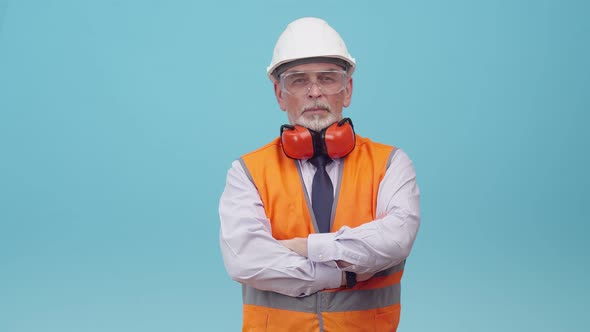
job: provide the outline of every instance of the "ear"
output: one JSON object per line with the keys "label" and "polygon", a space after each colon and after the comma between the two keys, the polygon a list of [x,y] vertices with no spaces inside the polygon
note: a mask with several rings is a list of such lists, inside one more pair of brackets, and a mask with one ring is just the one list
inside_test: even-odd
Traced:
{"label": "ear", "polygon": [[352,94],[353,88],[353,81],[352,77],[349,77],[348,80],[344,93],[343,107],[347,107],[350,105],[351,101]]}
{"label": "ear", "polygon": [[281,110],[284,111],[286,111],[286,102],[284,94],[280,86],[280,82],[279,81],[275,81],[273,84],[276,98]]}

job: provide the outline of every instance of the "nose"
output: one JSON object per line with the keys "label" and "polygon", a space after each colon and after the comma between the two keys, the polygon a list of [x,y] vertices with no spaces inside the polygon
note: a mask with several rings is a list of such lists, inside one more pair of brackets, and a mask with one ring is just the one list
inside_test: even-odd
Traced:
{"label": "nose", "polygon": [[308,90],[308,97],[311,98],[317,98],[321,96],[322,95],[322,91],[317,82],[312,82],[312,83]]}

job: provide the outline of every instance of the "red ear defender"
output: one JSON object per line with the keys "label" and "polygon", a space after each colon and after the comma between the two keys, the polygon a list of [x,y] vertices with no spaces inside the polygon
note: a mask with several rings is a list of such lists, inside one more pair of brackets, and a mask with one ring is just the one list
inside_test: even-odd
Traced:
{"label": "red ear defender", "polygon": [[301,126],[295,125],[282,125],[280,129],[281,137],[281,145],[284,152],[288,157],[295,159],[310,159],[316,154],[326,153],[331,159],[342,158],[349,154],[355,148],[355,134],[352,122],[349,118],[345,118],[337,123],[335,123],[320,132],[316,132]]}
{"label": "red ear defender", "polygon": [[340,121],[331,125],[330,127],[326,128],[323,135],[326,152],[330,158],[334,159],[343,157],[349,154],[355,148],[355,132],[350,118],[345,118]]}
{"label": "red ear defender", "polygon": [[281,143],[284,153],[289,157],[295,159],[310,159],[314,154],[313,138],[311,132],[307,128],[300,126],[282,125],[280,130],[281,132]]}

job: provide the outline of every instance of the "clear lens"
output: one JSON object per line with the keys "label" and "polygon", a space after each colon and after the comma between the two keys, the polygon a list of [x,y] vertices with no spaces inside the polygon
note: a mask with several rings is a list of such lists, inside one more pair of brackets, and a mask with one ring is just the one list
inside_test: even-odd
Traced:
{"label": "clear lens", "polygon": [[287,72],[281,75],[281,87],[283,91],[295,96],[302,96],[307,94],[315,83],[323,94],[330,95],[339,93],[345,88],[347,75],[345,71],[337,70],[332,70],[330,71],[311,71]]}

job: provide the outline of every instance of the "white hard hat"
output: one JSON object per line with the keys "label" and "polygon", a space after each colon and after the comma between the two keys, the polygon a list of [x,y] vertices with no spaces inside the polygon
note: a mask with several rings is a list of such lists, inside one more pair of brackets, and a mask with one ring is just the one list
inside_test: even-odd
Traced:
{"label": "white hard hat", "polygon": [[347,64],[349,76],[353,73],[355,68],[355,59],[350,55],[344,42],[338,33],[325,21],[317,18],[309,17],[305,17],[291,22],[279,38],[275,46],[272,59],[270,64],[267,68],[267,74],[272,81],[276,80],[273,74],[276,69],[283,64],[298,60],[313,58],[318,58],[332,59],[342,61]]}

